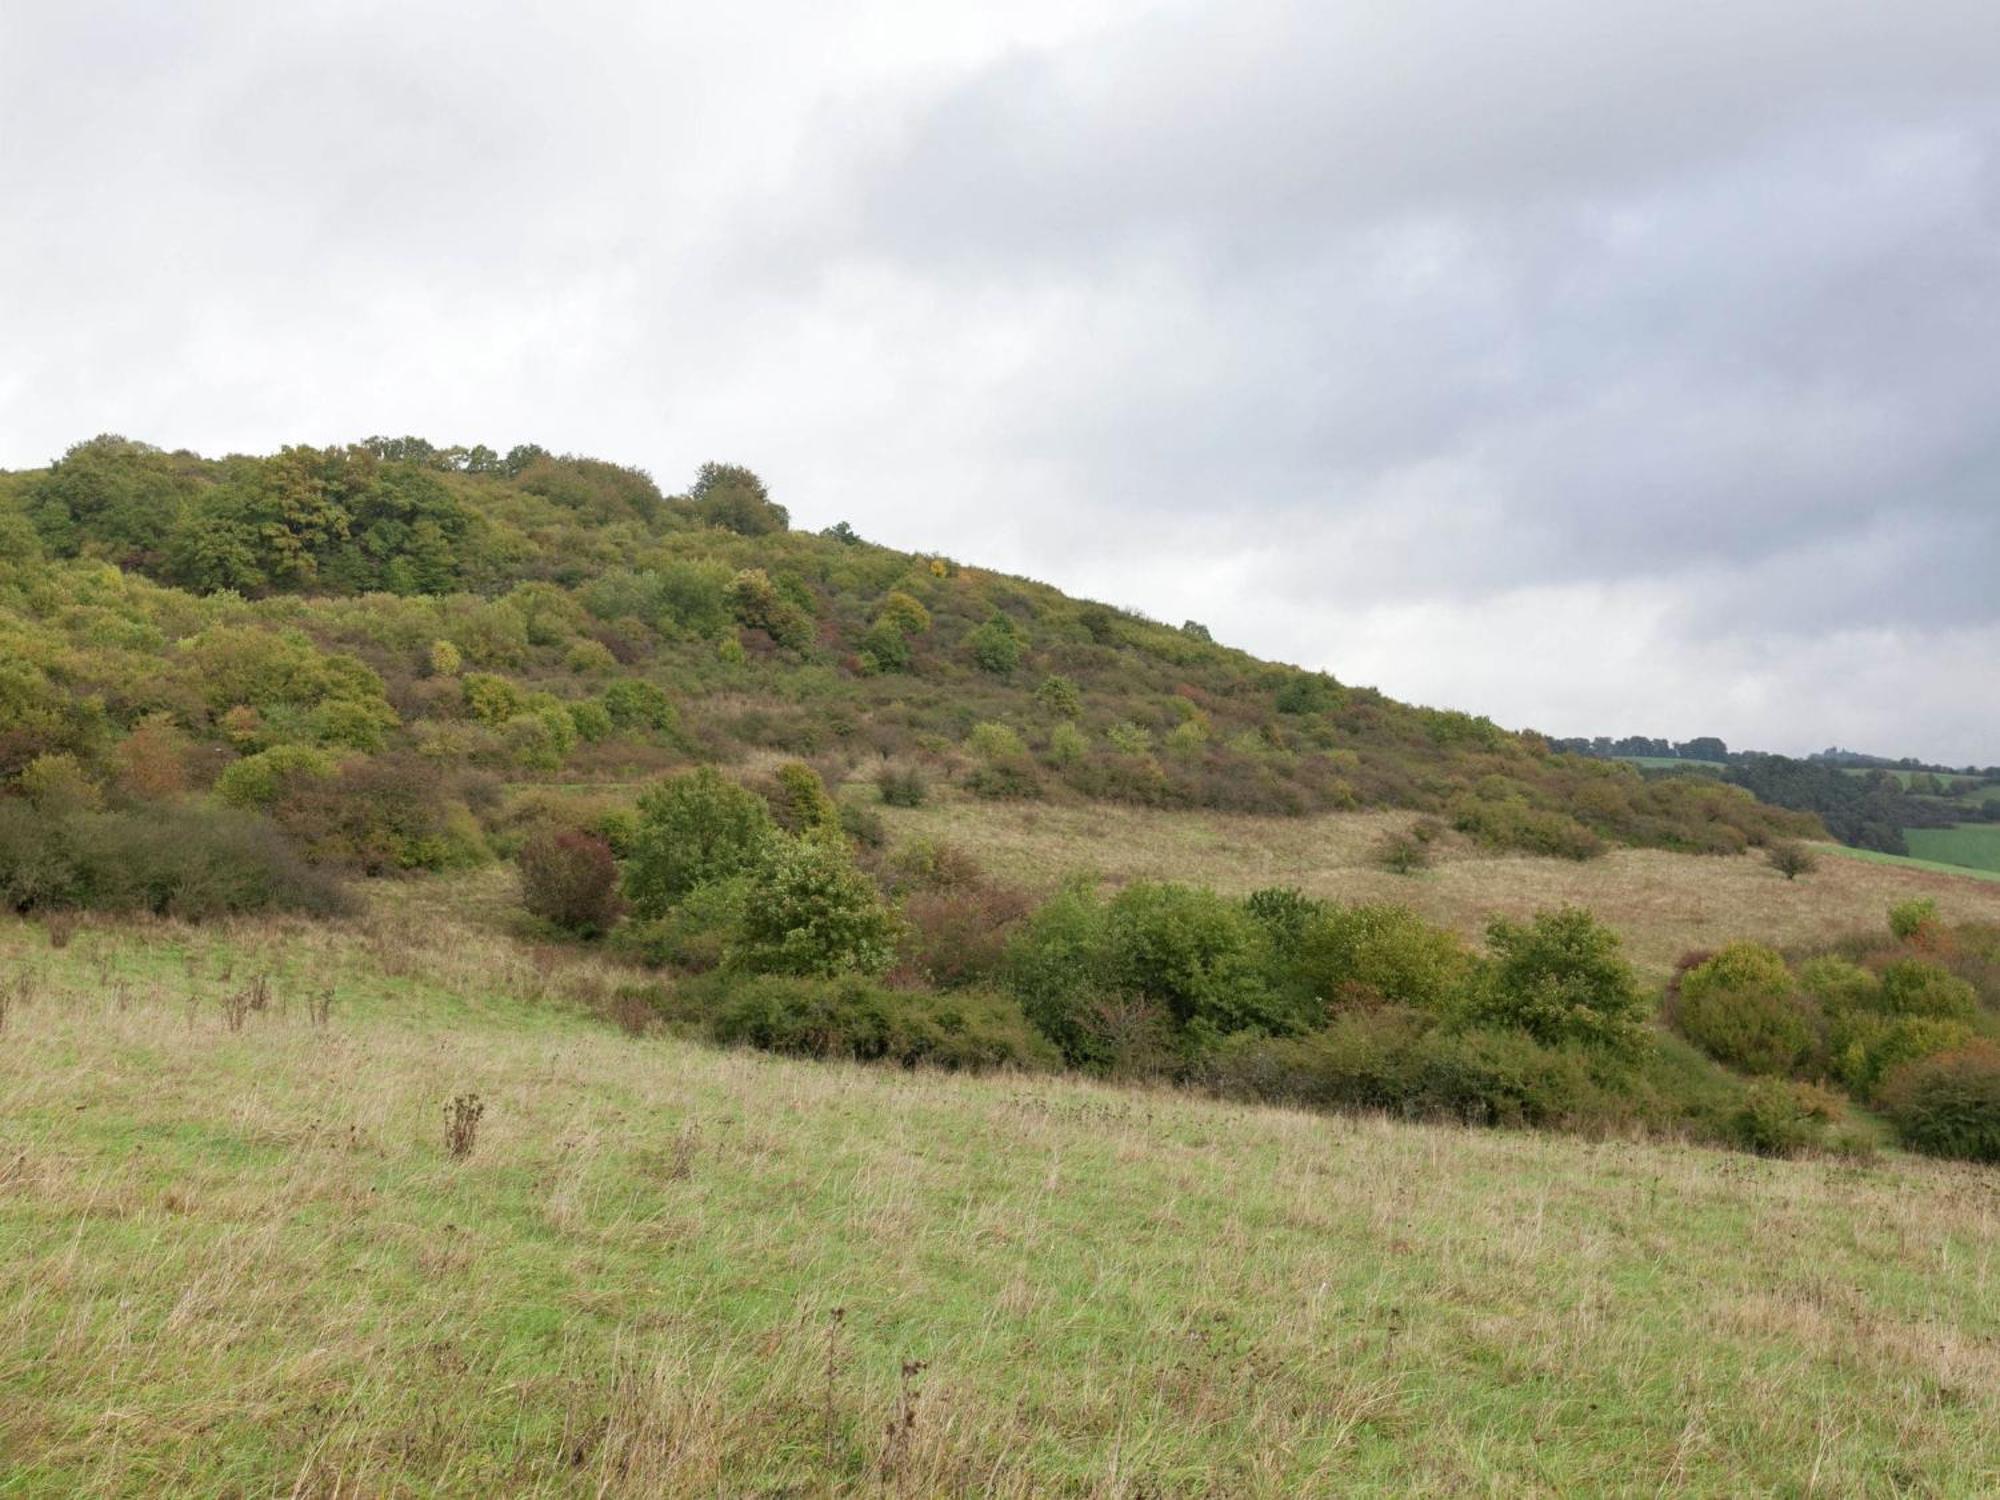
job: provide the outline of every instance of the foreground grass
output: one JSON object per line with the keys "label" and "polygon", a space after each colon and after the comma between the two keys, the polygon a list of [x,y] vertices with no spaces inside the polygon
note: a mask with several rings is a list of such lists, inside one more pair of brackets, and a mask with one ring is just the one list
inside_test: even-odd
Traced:
{"label": "foreground grass", "polygon": [[[1385,832],[1406,828],[1415,816],[1392,811],[1284,819],[1118,807],[1000,803],[941,796],[922,809],[881,809],[896,841],[936,837],[964,846],[994,872],[1032,884],[1048,884],[1081,867],[1114,881],[1153,879],[1187,881],[1236,895],[1269,885],[1291,885],[1328,899],[1395,901],[1474,939],[1495,913],[1518,919],[1564,903],[1587,906],[1620,932],[1634,961],[1659,976],[1684,952],[1744,939],[1786,946],[1812,944],[1855,929],[1879,929],[1888,906],[1913,897],[1931,897],[1950,921],[2000,921],[2000,887],[1956,866],[1821,859],[1816,872],[1789,883],[1757,854],[1722,858],[1618,847],[1590,862],[1494,854],[1452,839],[1435,868],[1415,876],[1396,875],[1374,865],[1371,852]],[[1853,853],[1833,845],[1815,845],[1822,855]]]}
{"label": "foreground grass", "polygon": [[[296,927],[86,929],[56,953],[36,928],[0,923],[10,1013],[0,1039],[0,1493],[12,1495],[808,1495],[839,1493],[1156,1496],[1393,1493],[1982,1494],[2000,1487],[2000,1196],[1993,1173],[1918,1162],[1778,1164],[1704,1151],[1328,1119],[1043,1078],[958,1079],[786,1062],[619,1033],[564,1001],[596,982],[423,917],[343,935]],[[442,1110],[463,1091],[486,1104],[470,1159],[445,1154]],[[273,1005],[230,1030],[220,1001],[255,972],[276,974]],[[302,1001],[330,986],[332,1019],[316,1027]]]}

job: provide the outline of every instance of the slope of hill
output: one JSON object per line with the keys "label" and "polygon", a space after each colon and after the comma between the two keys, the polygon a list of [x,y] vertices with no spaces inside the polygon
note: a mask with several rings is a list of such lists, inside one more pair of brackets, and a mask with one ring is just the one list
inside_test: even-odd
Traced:
{"label": "slope of hill", "polygon": [[[506,944],[387,903],[348,930],[266,919],[222,927],[87,924],[54,950],[36,925],[0,918],[12,1005],[0,1054],[0,1242],[0,1444],[9,1495],[425,1494],[1186,1496],[1284,1494],[1987,1494],[2000,1484],[2000,1305],[1991,1290],[1991,1174],[1937,1163],[1770,1162],[1694,1149],[1320,1117],[1045,1077],[964,1078],[797,1063],[618,1033],[575,1009],[616,977],[581,957],[534,965]],[[447,1142],[454,1099],[481,1106],[460,1158]],[[235,1000],[263,974],[261,1010]]]}
{"label": "slope of hill", "polygon": [[[667,497],[640,472],[539,451],[439,450],[413,439],[210,460],[106,437],[79,445],[46,470],[0,477],[0,790],[146,802],[218,784],[237,803],[271,809],[312,858],[375,869],[464,862],[496,831],[494,778],[592,780],[772,749],[846,768],[893,759],[957,778],[992,799],[1051,798],[1279,814],[1390,806],[1442,815],[1488,844],[1584,858],[1608,842],[1726,853],[1817,826],[1716,785],[1643,781],[1627,767],[1549,752],[1545,742],[1461,713],[1413,707],[1327,676],[1261,662],[1212,642],[1198,624],[1173,628],[1018,579],[866,544],[842,527],[799,535],[748,470],[708,465],[685,496]],[[328,803],[395,800],[404,826],[355,826]]]}

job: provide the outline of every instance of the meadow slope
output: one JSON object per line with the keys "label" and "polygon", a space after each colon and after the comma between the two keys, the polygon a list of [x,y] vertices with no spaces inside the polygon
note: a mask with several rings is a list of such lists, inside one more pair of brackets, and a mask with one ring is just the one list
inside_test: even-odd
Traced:
{"label": "meadow slope", "polygon": [[[271,921],[208,929],[86,924],[58,951],[39,925],[0,921],[7,1012],[0,1050],[0,1447],[4,1495],[663,1495],[1990,1494],[2000,1487],[2000,1180],[1990,1171],[1891,1157],[1871,1166],[1322,1117],[1046,1077],[960,1078],[791,1062],[626,1033],[584,1014],[609,977],[586,959],[531,951],[386,901],[355,931]],[[470,1093],[485,1107],[469,1157],[445,1152],[446,1104]],[[269,976],[264,1010],[227,1006]]]}
{"label": "meadow slope", "polygon": [[1490,851],[1462,839],[1447,842],[1432,869],[1412,877],[1382,870],[1372,856],[1384,833],[1409,828],[1416,816],[1394,811],[1281,818],[1109,806],[1051,806],[940,796],[923,809],[880,809],[896,841],[938,839],[963,847],[996,874],[1040,888],[1079,872],[1119,883],[1142,879],[1183,881],[1237,896],[1267,886],[1294,886],[1315,897],[1343,901],[1394,901],[1474,939],[1494,914],[1517,918],[1564,903],[1588,907],[1620,933],[1634,962],[1659,977],[1684,953],[1740,939],[1784,946],[1821,943],[1850,930],[1878,928],[1889,905],[1913,898],[1932,898],[1947,921],[2000,921],[2000,884],[1945,869],[1839,857],[1854,852],[1819,844],[1818,869],[1789,883],[1758,855],[1716,856],[1619,847],[1589,862]]}

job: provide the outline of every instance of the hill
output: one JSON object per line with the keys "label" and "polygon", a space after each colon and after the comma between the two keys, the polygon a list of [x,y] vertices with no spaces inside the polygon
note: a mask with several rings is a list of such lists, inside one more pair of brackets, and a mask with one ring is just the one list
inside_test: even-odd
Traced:
{"label": "hill", "polygon": [[[1939,1163],[1772,1162],[1690,1148],[1334,1118],[1045,1076],[970,1078],[786,1061],[605,1027],[585,1007],[617,975],[574,953],[536,964],[488,934],[386,899],[345,929],[266,918],[227,926],[89,922],[54,949],[39,926],[0,918],[0,954],[16,976],[1,1054],[0,1307],[0,1438],[10,1494],[1146,1495],[1389,1493],[1986,1494],[2000,1478],[2000,1307],[1990,1293],[1991,1174]],[[482,1106],[463,1158],[448,1149],[447,1113],[464,1096]],[[261,1010],[231,1001],[264,974]]]}
{"label": "hill", "polygon": [[[313,859],[377,870],[475,861],[503,830],[504,781],[630,780],[694,760],[733,763],[762,750],[811,759],[839,775],[888,761],[961,782],[983,795],[1281,815],[1394,806],[1440,816],[1488,845],[1587,858],[1608,843],[1731,853],[1817,826],[1716,785],[1644,781],[1625,766],[1551,752],[1542,738],[1228,650],[1194,622],[1175,628],[1020,579],[868,544],[843,527],[803,536],[748,469],[710,464],[683,495],[664,495],[643,472],[537,450],[438,449],[415,438],[211,460],[103,437],[77,446],[47,469],[0,479],[0,791],[75,780],[141,804],[218,785],[239,804],[265,806]],[[333,801],[396,800],[409,827],[348,826],[319,798],[279,794],[330,776]]]}

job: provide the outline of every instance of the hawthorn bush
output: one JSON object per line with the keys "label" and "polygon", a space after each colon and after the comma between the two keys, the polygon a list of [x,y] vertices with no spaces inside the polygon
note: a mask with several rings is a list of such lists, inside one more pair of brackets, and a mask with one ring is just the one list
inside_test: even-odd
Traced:
{"label": "hawthorn bush", "polygon": [[619,873],[610,845],[602,838],[576,829],[551,829],[533,834],[518,853],[518,867],[523,905],[532,914],[580,937],[594,937],[609,931],[620,916]]}
{"label": "hawthorn bush", "polygon": [[1899,1066],[1884,1082],[1878,1101],[1906,1145],[1928,1154],[1988,1163],[2000,1162],[2000,1047],[1984,1041]]}

